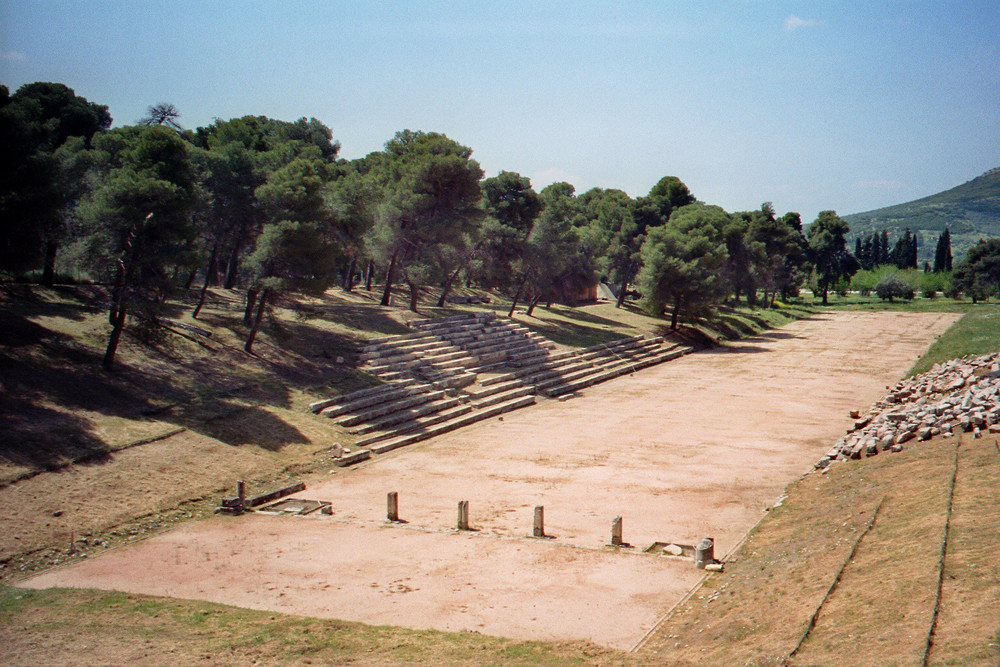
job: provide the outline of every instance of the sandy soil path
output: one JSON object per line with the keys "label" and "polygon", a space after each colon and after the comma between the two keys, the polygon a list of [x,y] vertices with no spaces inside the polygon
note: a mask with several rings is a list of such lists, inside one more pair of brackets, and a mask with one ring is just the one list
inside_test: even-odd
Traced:
{"label": "sandy soil path", "polygon": [[[628,649],[700,578],[690,563],[640,552],[656,540],[696,544],[704,535],[715,538],[717,557],[734,547],[791,480],[805,472],[849,425],[848,410],[867,406],[895,381],[957,317],[951,314],[871,313],[827,313],[718,349],[693,355],[591,388],[567,402],[549,401],[380,458],[313,485],[300,497],[333,501],[333,516],[218,518],[185,527],[104,556],[32,578],[24,585],[94,587],[208,600],[256,608],[418,628],[462,629],[526,639],[587,640]],[[623,538],[634,547],[617,551],[606,546],[615,516],[623,518]],[[398,491],[402,526],[385,523],[386,492]],[[547,540],[529,539],[534,506],[544,505]],[[457,501],[469,500],[472,533],[455,533]]]}

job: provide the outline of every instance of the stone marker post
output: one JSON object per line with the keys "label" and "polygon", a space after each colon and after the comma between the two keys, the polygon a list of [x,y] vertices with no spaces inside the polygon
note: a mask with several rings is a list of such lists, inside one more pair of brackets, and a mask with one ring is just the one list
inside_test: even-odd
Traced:
{"label": "stone marker post", "polygon": [[537,506],[534,508],[533,537],[539,537],[537,538],[545,537],[544,528],[544,506]]}
{"label": "stone marker post", "polygon": [[714,542],[712,538],[706,536],[697,546],[695,552],[695,567],[698,569],[705,569],[706,565],[715,563],[714,554]]}
{"label": "stone marker post", "polygon": [[389,492],[387,495],[387,520],[393,522],[399,522],[398,503],[398,492]]}
{"label": "stone marker post", "polygon": [[458,511],[457,530],[469,530],[469,500],[464,500],[458,502]]}
{"label": "stone marker post", "polygon": [[239,480],[237,484],[237,493],[238,503],[237,512],[241,513],[245,510],[246,506],[246,486],[244,480]]}
{"label": "stone marker post", "polygon": [[620,546],[623,544],[622,537],[622,516],[617,516],[613,521],[611,531],[611,546]]}

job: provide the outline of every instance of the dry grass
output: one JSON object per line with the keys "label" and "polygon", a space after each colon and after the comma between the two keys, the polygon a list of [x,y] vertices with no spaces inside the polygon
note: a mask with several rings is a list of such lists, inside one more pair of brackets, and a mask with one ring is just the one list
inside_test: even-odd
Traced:
{"label": "dry grass", "polygon": [[0,642],[4,647],[3,664],[32,666],[42,664],[79,665],[108,664],[160,665],[164,664],[267,665],[349,664],[354,665],[637,665],[641,663],[620,652],[584,643],[522,642],[472,633],[417,631],[246,610],[209,603],[96,591],[59,590],[33,591],[0,588]]}
{"label": "dry grass", "polygon": [[[942,440],[914,446],[904,452],[834,465],[828,474],[809,474],[789,487],[787,499],[764,520],[719,574],[710,574],[695,594],[664,621],[642,648],[639,654],[674,664],[820,664],[905,665],[921,663],[932,623],[950,485],[954,468],[955,440]],[[940,614],[929,664],[996,664],[1000,656],[1000,557],[995,551],[1000,523],[999,451],[994,440],[966,440],[961,445]],[[826,594],[881,498],[885,504],[828,598]],[[794,655],[790,656],[807,631],[810,617],[822,603],[817,622]]]}

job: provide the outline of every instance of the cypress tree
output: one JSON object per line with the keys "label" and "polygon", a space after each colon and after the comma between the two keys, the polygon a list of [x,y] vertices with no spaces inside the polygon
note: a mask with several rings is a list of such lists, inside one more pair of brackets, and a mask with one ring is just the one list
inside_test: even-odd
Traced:
{"label": "cypress tree", "polygon": [[933,271],[935,272],[950,271],[952,266],[952,258],[950,242],[950,231],[946,228],[943,233],[939,236],[936,248]]}

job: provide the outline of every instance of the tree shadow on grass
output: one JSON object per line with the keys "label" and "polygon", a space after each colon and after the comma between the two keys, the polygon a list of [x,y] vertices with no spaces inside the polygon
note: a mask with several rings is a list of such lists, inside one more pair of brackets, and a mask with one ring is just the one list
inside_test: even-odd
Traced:
{"label": "tree shadow on grass", "polygon": [[[111,442],[95,420],[99,416],[124,418],[138,424],[153,416],[159,422],[181,426],[235,445],[257,445],[272,451],[285,445],[309,442],[303,434],[271,412],[249,405],[228,388],[247,384],[245,379],[222,372],[226,364],[206,356],[178,366],[175,359],[146,350],[138,365],[130,356],[120,355],[113,374],[101,369],[102,352],[29,320],[7,308],[0,312],[0,456],[11,465],[36,471],[57,469],[75,461],[97,464],[111,460],[107,452],[129,443]],[[290,405],[289,388],[279,381],[267,388],[267,402],[276,405]],[[177,406],[211,403],[195,420]],[[316,380],[315,367],[300,369],[304,379]],[[197,377],[196,385],[181,380]]]}
{"label": "tree shadow on grass", "polygon": [[554,342],[570,347],[585,347],[618,339],[623,337],[620,332],[606,330],[593,326],[582,325],[563,321],[553,322],[531,319],[522,319],[524,324]]}
{"label": "tree shadow on grass", "polygon": [[588,312],[582,308],[573,308],[567,307],[551,311],[559,316],[569,319],[594,325],[608,326],[613,327],[620,327],[621,323]]}

